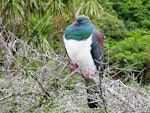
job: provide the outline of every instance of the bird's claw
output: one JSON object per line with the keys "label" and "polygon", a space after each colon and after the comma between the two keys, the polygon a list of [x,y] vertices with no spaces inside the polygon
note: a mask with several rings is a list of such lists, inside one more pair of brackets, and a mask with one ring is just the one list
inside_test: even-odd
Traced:
{"label": "bird's claw", "polygon": [[85,78],[90,79],[91,77],[91,73],[89,72],[82,72],[82,76]]}
{"label": "bird's claw", "polygon": [[78,65],[76,63],[71,66],[72,71],[75,71],[78,67]]}

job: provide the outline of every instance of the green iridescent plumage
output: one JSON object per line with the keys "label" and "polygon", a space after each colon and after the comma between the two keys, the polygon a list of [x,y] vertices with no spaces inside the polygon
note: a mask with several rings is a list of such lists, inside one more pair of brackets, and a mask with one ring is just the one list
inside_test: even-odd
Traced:
{"label": "green iridescent plumage", "polygon": [[68,39],[79,40],[83,40],[89,38],[89,37],[93,32],[95,28],[93,24],[88,20],[84,20],[84,21],[83,23],[81,18],[80,20],[81,17],[79,17],[75,20],[78,21],[80,25],[76,25],[72,24],[67,27],[64,34],[65,34],[65,38]]}

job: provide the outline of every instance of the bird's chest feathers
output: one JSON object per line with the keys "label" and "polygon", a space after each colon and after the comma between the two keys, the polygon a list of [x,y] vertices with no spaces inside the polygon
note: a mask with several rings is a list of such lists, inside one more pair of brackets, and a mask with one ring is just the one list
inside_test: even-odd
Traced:
{"label": "bird's chest feathers", "polygon": [[67,40],[64,38],[64,40],[67,52],[70,58],[73,62],[78,64],[80,66],[84,68],[89,69],[92,71],[95,71],[96,69],[96,65],[95,67],[94,63],[91,53],[91,52],[92,36],[92,34],[88,39],[80,41],[72,40],[73,39]]}
{"label": "bird's chest feathers", "polygon": [[86,40],[92,33],[95,28],[92,24],[80,24],[82,25],[74,26],[76,25],[71,25],[66,28],[65,32],[64,36],[65,34],[65,38],[71,40],[69,39],[74,39],[79,41]]}

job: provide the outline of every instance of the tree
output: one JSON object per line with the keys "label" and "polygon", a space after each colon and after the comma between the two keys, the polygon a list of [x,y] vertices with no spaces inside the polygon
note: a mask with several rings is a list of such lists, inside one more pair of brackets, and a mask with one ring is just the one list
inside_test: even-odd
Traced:
{"label": "tree", "polygon": [[148,8],[150,6],[147,4],[142,4],[144,3],[140,0],[137,1],[133,0],[127,0],[129,1],[119,2],[114,2],[113,7],[118,13],[119,18],[123,19],[125,21],[126,27],[130,29],[130,31],[132,27],[130,27],[133,23],[134,21],[134,25],[138,25],[132,29],[134,29],[138,27],[139,29],[141,26],[141,22],[145,20],[150,20],[150,12]]}

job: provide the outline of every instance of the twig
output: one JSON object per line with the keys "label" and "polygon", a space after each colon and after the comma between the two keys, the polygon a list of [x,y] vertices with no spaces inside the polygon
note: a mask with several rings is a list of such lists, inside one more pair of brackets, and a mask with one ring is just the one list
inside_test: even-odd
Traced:
{"label": "twig", "polygon": [[37,77],[31,72],[30,72],[22,66],[21,65],[19,66],[27,72],[25,73],[29,73],[30,76],[37,82],[41,89],[47,96],[51,97],[51,96],[46,90],[43,86],[39,81]]}
{"label": "twig", "polygon": [[43,101],[44,101],[45,98],[46,100],[46,95],[45,95],[41,97],[38,103],[34,103],[36,104],[32,107],[34,109],[31,111],[35,111],[35,109],[40,107],[41,106]]}
{"label": "twig", "polygon": [[22,96],[33,95],[43,96],[43,95],[39,93],[40,94],[32,92],[24,93],[14,93],[14,92],[0,99],[0,101],[3,101],[10,98],[18,96]]}
{"label": "twig", "polygon": [[102,100],[104,107],[105,112],[108,113],[106,102],[105,97],[104,99],[103,94],[102,81],[102,77],[100,72],[99,77],[99,82],[98,86],[100,91],[100,96]]}
{"label": "twig", "polygon": [[74,75],[74,73],[78,72],[78,69],[76,69],[76,70],[72,72],[63,79],[62,83],[65,83],[68,79],[69,78],[73,75]]}

